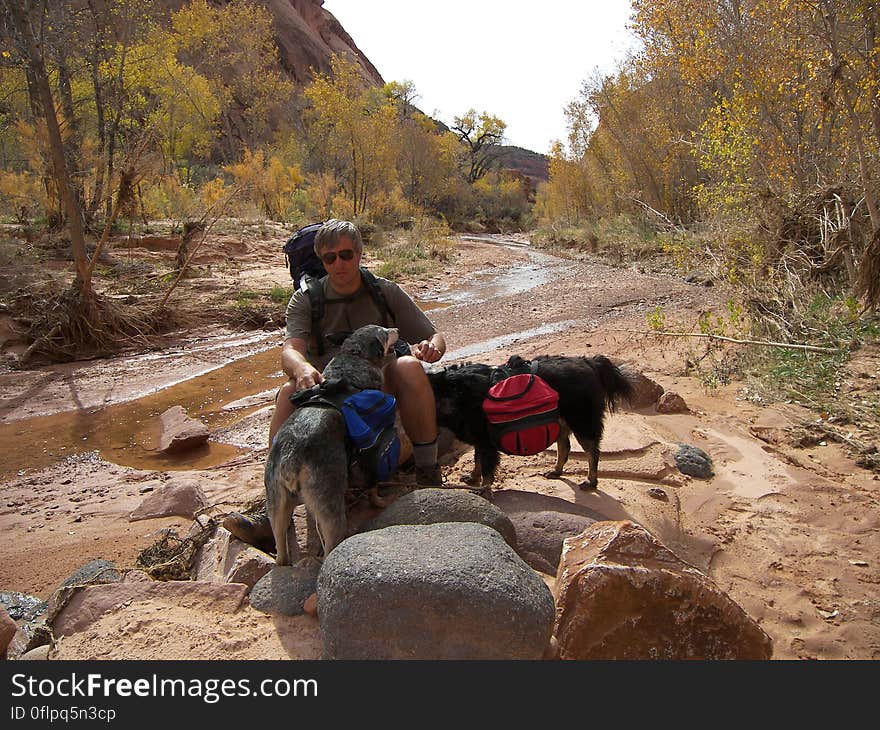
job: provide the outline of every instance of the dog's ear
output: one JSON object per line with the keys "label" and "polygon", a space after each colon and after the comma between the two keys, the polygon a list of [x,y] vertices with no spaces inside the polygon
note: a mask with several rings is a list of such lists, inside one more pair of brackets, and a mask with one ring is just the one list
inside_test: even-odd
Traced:
{"label": "dog's ear", "polygon": [[366,358],[373,361],[381,359],[385,356],[387,341],[388,343],[388,333],[386,329],[382,329],[376,333],[375,336],[370,339],[367,347],[368,351],[364,355]]}
{"label": "dog's ear", "polygon": [[334,346],[341,346],[346,339],[353,333],[349,332],[334,332],[326,335],[326,339]]}

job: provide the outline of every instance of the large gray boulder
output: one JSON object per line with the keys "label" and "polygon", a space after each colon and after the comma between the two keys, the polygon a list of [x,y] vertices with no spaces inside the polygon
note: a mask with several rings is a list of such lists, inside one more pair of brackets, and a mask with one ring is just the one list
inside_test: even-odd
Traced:
{"label": "large gray boulder", "polygon": [[516,549],[516,532],[510,518],[499,509],[483,498],[465,489],[423,488],[402,496],[363,527],[362,532],[381,529],[395,525],[423,525],[440,523],[471,522],[485,525],[496,530],[510,546]]}
{"label": "large gray boulder", "polygon": [[564,540],[579,534],[596,521],[588,516],[564,512],[548,511],[516,513],[510,516],[517,533],[518,546],[517,553],[533,568],[548,575],[555,575],[561,557]]}
{"label": "large gray boulder", "polygon": [[324,657],[330,659],[540,659],[549,643],[554,616],[553,596],[541,578],[523,562],[494,529],[469,522],[395,526],[356,535],[341,543],[326,558],[317,581],[317,598]]}

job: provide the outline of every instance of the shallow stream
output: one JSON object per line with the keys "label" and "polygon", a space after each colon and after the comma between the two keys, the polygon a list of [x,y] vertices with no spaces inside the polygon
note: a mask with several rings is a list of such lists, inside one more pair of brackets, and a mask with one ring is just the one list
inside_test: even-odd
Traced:
{"label": "shallow stream", "polygon": [[[238,447],[209,441],[205,447],[177,456],[163,455],[156,450],[159,415],[173,405],[181,405],[189,415],[202,421],[212,430],[227,426],[267,403],[264,398],[252,406],[232,409],[223,407],[257,393],[277,388],[283,381],[278,347],[272,347],[234,359],[208,372],[167,384],[156,392],[131,400],[101,407],[79,409],[0,424],[0,449],[4,455],[0,469],[0,479],[51,465],[81,453],[95,451],[106,461],[140,469],[181,470],[205,468],[225,462],[242,451]],[[448,287],[422,296],[417,302],[425,310],[484,304],[494,299],[528,291],[562,276],[572,267],[572,263],[551,255],[531,249],[528,244],[499,237],[467,237],[506,248],[527,249],[528,260],[478,271]],[[575,322],[565,321],[494,337],[450,351],[445,359],[453,360],[488,352],[516,341],[563,330]],[[124,367],[124,361],[107,361],[107,368]],[[173,353],[146,356],[155,358],[160,368],[162,359]],[[214,342],[212,348],[222,351],[222,343]]]}

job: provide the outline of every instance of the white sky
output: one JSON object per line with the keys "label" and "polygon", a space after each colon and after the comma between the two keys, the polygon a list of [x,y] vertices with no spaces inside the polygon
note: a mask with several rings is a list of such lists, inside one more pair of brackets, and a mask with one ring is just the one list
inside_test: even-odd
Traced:
{"label": "white sky", "polygon": [[631,11],[630,0],[536,0],[527,3],[514,0],[447,0],[438,3],[421,0],[325,0],[324,7],[334,15],[386,81],[412,80],[419,95],[416,105],[424,112],[448,124],[471,108],[492,113],[507,123],[506,142],[546,154],[553,139],[565,140],[567,133],[563,107],[577,97],[582,81],[590,76],[595,68],[608,72],[637,42],[625,27]]}

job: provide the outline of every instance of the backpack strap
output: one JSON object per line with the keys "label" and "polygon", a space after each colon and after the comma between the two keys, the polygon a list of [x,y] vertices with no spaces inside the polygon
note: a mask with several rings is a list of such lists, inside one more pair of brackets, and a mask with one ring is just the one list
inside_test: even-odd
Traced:
{"label": "backpack strap", "polygon": [[303,277],[300,287],[307,295],[309,299],[311,307],[311,317],[312,333],[315,335],[317,343],[317,356],[323,356],[325,350],[321,325],[325,312],[325,308],[326,300],[324,294],[322,279],[320,279],[307,275]]}
{"label": "backpack strap", "polygon": [[361,267],[360,270],[362,281],[373,299],[378,309],[382,312],[383,320],[383,326],[388,326],[395,323],[395,318],[393,312],[388,304],[387,300],[382,291],[377,278],[371,271]]}
{"label": "backpack strap", "polygon": [[[315,336],[317,343],[317,356],[323,356],[325,350],[321,325],[326,309],[326,299],[324,295],[323,280],[312,276],[304,275],[301,281],[300,288],[308,295],[311,306],[311,316],[312,332]],[[383,320],[382,324],[386,327],[395,323],[395,317],[379,284],[376,275],[361,266],[360,271],[362,282],[382,315]]]}

